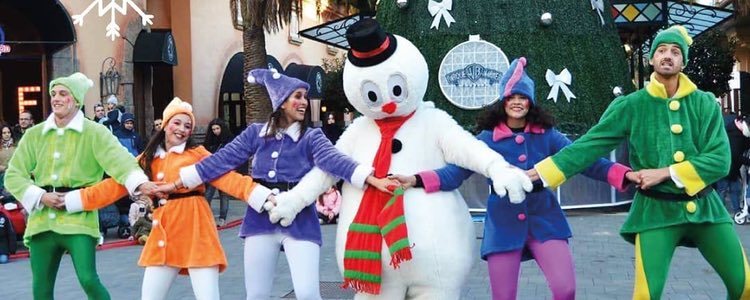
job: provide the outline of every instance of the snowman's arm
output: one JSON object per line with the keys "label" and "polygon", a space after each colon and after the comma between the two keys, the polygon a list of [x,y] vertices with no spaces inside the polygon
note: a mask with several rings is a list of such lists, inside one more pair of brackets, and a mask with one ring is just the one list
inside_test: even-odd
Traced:
{"label": "snowman's arm", "polygon": [[337,141],[335,147],[341,152],[351,157],[352,156],[358,132],[361,130],[364,121],[363,117],[359,117],[353,121],[352,124],[345,129]]}
{"label": "snowman's arm", "polygon": [[[316,200],[318,196],[324,192],[336,182],[336,178],[317,167],[314,167],[305,175],[293,189],[289,191],[294,193],[299,197],[303,199],[305,203],[309,204]],[[357,132],[361,126],[363,120],[357,119],[343,132],[335,146],[340,152],[348,156],[352,155]]]}
{"label": "snowman's arm", "polygon": [[304,205],[300,206],[303,208],[313,203],[316,199],[333,185],[336,183],[336,178],[317,167],[313,167],[307,174],[303,176],[296,186],[287,192],[295,194],[297,199],[301,200]]}
{"label": "snowman's arm", "polygon": [[446,162],[451,163],[483,175],[490,178],[490,171],[492,165],[501,166],[508,166],[508,164],[502,156],[488,147],[485,143],[479,140],[473,136],[456,123],[456,121],[444,112],[438,111],[437,115],[432,119],[434,124],[439,126],[438,142],[438,146],[442,149]]}

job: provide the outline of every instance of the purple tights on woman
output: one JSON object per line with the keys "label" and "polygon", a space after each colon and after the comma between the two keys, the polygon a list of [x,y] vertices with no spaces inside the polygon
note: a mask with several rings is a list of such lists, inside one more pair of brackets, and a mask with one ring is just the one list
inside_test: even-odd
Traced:
{"label": "purple tights on woman", "polygon": [[[541,243],[529,236],[526,244],[546,278],[555,300],[574,299],[576,286],[574,267],[571,252],[566,241],[562,240],[549,240]],[[488,255],[488,264],[491,289],[493,300],[517,299],[517,292],[522,250],[503,252]]]}

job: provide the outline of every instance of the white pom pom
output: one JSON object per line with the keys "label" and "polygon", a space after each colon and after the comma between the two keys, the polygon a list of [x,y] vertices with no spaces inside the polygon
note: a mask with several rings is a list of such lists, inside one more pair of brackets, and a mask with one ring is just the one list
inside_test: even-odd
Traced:
{"label": "white pom pom", "polygon": [[256,82],[255,78],[250,74],[248,74],[247,81],[251,84],[255,84]]}
{"label": "white pom pom", "polygon": [[186,102],[181,102],[179,105],[183,107],[185,109],[192,112],[192,105],[190,103]]}
{"label": "white pom pom", "polygon": [[272,76],[274,78],[272,79],[277,79],[281,78],[281,74],[277,72],[274,72]]}

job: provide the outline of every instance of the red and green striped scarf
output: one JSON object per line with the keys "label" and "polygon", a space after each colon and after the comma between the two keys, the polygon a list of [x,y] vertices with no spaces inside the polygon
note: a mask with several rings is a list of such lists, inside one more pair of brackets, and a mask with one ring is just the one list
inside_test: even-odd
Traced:
{"label": "red and green striped scarf", "polygon": [[[348,230],[344,258],[344,288],[350,287],[357,291],[372,294],[379,294],[382,270],[381,259],[381,239],[385,240],[391,256],[391,266],[398,268],[400,263],[412,259],[404,215],[403,198],[403,189],[399,188],[395,190],[392,196],[371,186],[367,186],[357,213]],[[376,177],[381,178],[387,176],[391,161],[393,137],[403,123],[411,117],[413,113],[403,117],[394,117],[375,121],[381,131],[381,141],[373,162]]]}

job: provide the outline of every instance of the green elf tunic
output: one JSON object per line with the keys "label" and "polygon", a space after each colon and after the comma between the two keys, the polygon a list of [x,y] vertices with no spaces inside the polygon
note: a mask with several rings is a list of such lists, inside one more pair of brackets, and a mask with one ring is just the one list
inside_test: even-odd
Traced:
{"label": "green elf tunic", "polygon": [[118,182],[124,184],[131,193],[142,183],[149,180],[139,168],[135,159],[104,126],[84,118],[83,113],[79,111],[72,121],[65,128],[58,128],[52,114],[44,123],[34,126],[26,131],[9,163],[5,178],[5,186],[23,205],[30,215],[23,241],[28,245],[34,235],[50,231],[60,234],[85,234],[99,239],[98,211],[72,213],[44,206],[39,200],[46,191],[42,187],[60,187],[73,188],[89,186],[101,181],[105,171]]}
{"label": "green elf tunic", "polygon": [[[669,167],[672,179],[651,188],[656,191],[676,194],[685,193],[692,196],[727,174],[730,166],[729,146],[720,110],[712,93],[700,91],[684,74],[679,73],[679,89],[672,98],[668,97],[664,85],[658,82],[652,74],[650,83],[645,88],[613,101],[595,126],[585,135],[555,155],[540,162],[535,167],[544,182],[553,187],[559,186],[568,178],[580,172],[599,158],[607,154],[624,140],[628,140],[630,162],[633,171]],[[648,230],[689,223],[732,223],[717,192],[712,192],[691,201],[667,201],[651,198],[636,192],[628,217],[621,230],[621,234],[629,243],[635,243],[635,234]]]}

